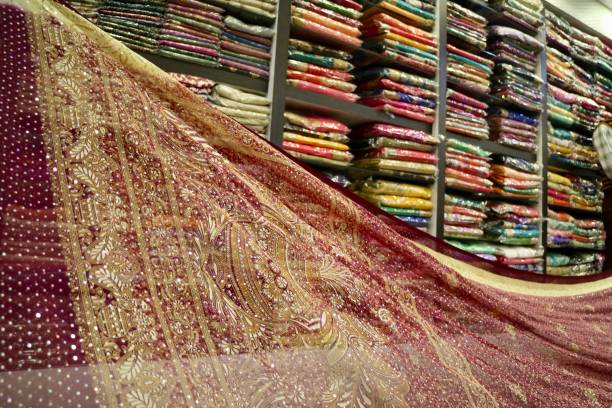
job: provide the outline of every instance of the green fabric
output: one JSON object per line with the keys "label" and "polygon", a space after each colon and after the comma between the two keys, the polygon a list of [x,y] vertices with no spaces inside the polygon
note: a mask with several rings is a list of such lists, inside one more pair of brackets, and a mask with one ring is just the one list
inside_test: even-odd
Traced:
{"label": "green fabric", "polygon": [[198,28],[206,32],[210,32],[219,35],[224,31],[218,27],[212,25],[195,19],[193,18],[189,18],[172,13],[169,13],[167,16],[169,22],[178,22],[190,26]]}
{"label": "green fabric", "polygon": [[204,55],[181,50],[180,51],[173,48],[167,47],[160,47],[158,53],[161,55],[177,59],[195,63],[209,67],[214,68],[218,68],[219,66],[218,62],[214,59],[210,57],[204,56]]}
{"label": "green fabric", "polygon": [[[326,0],[310,0],[310,2],[329,10],[331,10],[354,19],[358,19],[361,17],[362,13],[356,10],[346,7],[340,5],[334,2]],[[284,0],[279,0],[282,1]]]}
{"label": "green fabric", "polygon": [[431,211],[414,209],[406,208],[402,208],[388,207],[383,205],[379,205],[381,209],[390,214],[398,216],[410,216],[427,217],[431,217],[432,214]]}

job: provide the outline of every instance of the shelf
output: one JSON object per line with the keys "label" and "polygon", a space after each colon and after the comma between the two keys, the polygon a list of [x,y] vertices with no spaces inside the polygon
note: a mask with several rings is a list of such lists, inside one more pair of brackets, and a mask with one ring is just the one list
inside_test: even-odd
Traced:
{"label": "shelf", "polygon": [[263,93],[266,93],[268,88],[268,82],[266,79],[254,78],[246,75],[224,70],[219,68],[212,68],[189,62],[174,59],[159,55],[143,52],[139,52],[140,55],[159,67],[165,71],[170,72],[183,74],[200,76],[210,80],[235,86],[246,90]]}
{"label": "shelf", "polygon": [[548,206],[555,211],[560,212],[566,212],[571,213],[580,217],[597,218],[602,218],[602,212],[591,211],[582,209],[563,206],[560,205],[548,204]]}
{"label": "shelf", "polygon": [[549,170],[556,171],[567,172],[571,172],[572,174],[580,177],[592,179],[596,178],[600,178],[603,176],[600,172],[593,170],[579,168],[570,166],[564,163],[559,161],[553,157],[548,157],[548,164]]}
{"label": "shelf", "polygon": [[528,152],[511,147],[502,145],[496,142],[489,140],[483,140],[470,137],[450,131],[445,132],[447,138],[453,138],[463,142],[469,143],[496,154],[506,155],[526,160],[531,162],[535,162],[537,158],[536,153]]}
{"label": "shelf", "polygon": [[509,197],[502,195],[494,193],[483,193],[457,187],[446,186],[445,188],[448,193],[454,194],[458,194],[469,195],[475,198],[487,200],[504,201],[517,203],[524,204],[536,204],[538,200],[537,198],[527,198]]}
{"label": "shelf", "polygon": [[381,122],[394,125],[401,126],[430,133],[432,128],[431,124],[390,115],[363,105],[338,99],[325,95],[310,92],[288,86],[286,90],[286,106],[291,109],[301,110],[311,113],[317,113],[331,117],[340,121],[350,127],[361,125],[374,122]]}

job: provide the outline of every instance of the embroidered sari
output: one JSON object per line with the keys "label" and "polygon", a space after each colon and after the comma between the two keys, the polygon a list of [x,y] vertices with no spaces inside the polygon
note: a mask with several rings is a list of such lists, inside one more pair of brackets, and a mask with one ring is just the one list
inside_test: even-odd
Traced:
{"label": "embroidered sari", "polygon": [[394,407],[609,406],[612,400],[612,329],[612,279],[558,281],[506,270],[455,249],[397,221],[321,179],[197,97],[173,79],[68,9],[46,1],[22,0],[12,4],[0,4],[0,93],[0,397],[4,406],[255,407]]}

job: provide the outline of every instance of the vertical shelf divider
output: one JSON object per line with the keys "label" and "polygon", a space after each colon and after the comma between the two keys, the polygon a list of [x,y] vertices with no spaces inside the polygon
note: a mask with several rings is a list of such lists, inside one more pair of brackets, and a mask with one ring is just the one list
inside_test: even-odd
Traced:
{"label": "vertical shelf divider", "polygon": [[269,141],[277,147],[281,147],[283,140],[283,131],[287,84],[286,83],[288,60],[288,43],[290,35],[291,7],[291,0],[280,0],[277,4],[277,12],[275,24],[275,32],[271,64],[271,68],[268,85],[268,97],[271,101],[270,122],[267,136]]}
{"label": "vertical shelf divider", "polygon": [[540,114],[540,123],[538,133],[538,143],[537,162],[540,166],[540,175],[542,179],[540,196],[538,202],[538,208],[542,220],[540,223],[540,244],[544,251],[543,257],[544,261],[543,266],[543,273],[546,274],[547,264],[546,265],[547,243],[547,213],[548,207],[547,200],[548,180],[547,176],[548,162],[548,140],[547,127],[548,123],[547,112],[547,65],[546,30],[545,25],[539,29],[536,39],[545,45],[539,56],[536,68],[539,76],[543,80],[542,89],[543,100],[542,105],[542,110]]}
{"label": "vertical shelf divider", "polygon": [[433,188],[432,201],[434,206],[434,211],[430,228],[430,233],[439,239],[443,239],[444,235],[444,211],[445,177],[446,158],[445,151],[445,128],[447,104],[446,94],[447,92],[447,54],[446,50],[447,38],[447,0],[438,0],[436,4],[436,21],[434,30],[437,37],[438,47],[438,62],[436,74],[437,90],[437,98],[435,118],[432,128],[432,134],[436,135],[440,138],[440,142],[436,149],[436,154],[438,161],[438,173]]}

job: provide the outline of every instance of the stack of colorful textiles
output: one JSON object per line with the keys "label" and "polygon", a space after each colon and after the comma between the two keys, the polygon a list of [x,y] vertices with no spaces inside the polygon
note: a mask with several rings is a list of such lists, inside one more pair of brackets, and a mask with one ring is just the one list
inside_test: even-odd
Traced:
{"label": "stack of colorful textiles", "polygon": [[359,127],[351,133],[351,145],[356,157],[355,166],[366,168],[375,169],[384,174],[393,175],[411,174],[412,177],[424,182],[433,182],[437,171],[436,165],[437,159],[433,151],[439,140],[435,137],[427,133],[397,126],[379,123],[374,123]]}
{"label": "stack of colorful textiles", "polygon": [[433,29],[435,21],[435,14],[434,1],[426,0],[374,0],[372,6],[367,9],[363,14],[363,18],[367,19],[371,16],[377,14],[388,14],[396,17],[406,23],[425,30],[430,31]]}
{"label": "stack of colorful textiles", "polygon": [[612,114],[612,75],[608,76],[603,75],[599,73],[595,73],[595,78],[596,82],[595,99],[597,103],[606,109],[601,111],[603,121],[604,120],[608,120]]}
{"label": "stack of colorful textiles", "polygon": [[[484,200],[478,200],[450,194],[445,194],[444,217],[444,239],[481,240],[484,234],[483,228],[486,217],[486,208],[487,202]],[[496,260],[489,257],[487,258],[491,260]]]}
{"label": "stack of colorful textiles", "polygon": [[291,38],[289,42],[289,58],[287,76],[287,83],[291,86],[301,89],[330,96],[336,98],[349,101],[356,101],[359,97],[353,93],[357,87],[352,82],[353,76],[350,72],[354,67],[349,61],[352,55],[348,52],[331,48],[302,40]]}
{"label": "stack of colorful textiles", "polygon": [[519,149],[533,152],[537,151],[537,140],[539,119],[534,115],[522,113],[518,111],[496,107],[490,110],[488,118],[492,139],[503,145],[510,146]]}
{"label": "stack of colorful textiles", "polygon": [[543,10],[544,8],[542,2],[538,0],[494,0],[489,3],[500,12],[509,20],[534,34],[536,33],[538,28],[544,23]]}
{"label": "stack of colorful textiles", "polygon": [[590,97],[594,95],[593,83],[594,79],[574,62],[573,58],[563,52],[548,46],[547,53],[547,71],[549,84],[557,86],[565,90],[586,97]]}
{"label": "stack of colorful textiles", "polygon": [[447,73],[450,84],[458,89],[468,93],[485,94],[489,94],[491,89],[490,86],[490,77],[492,74],[495,63],[490,59],[456,47],[447,43],[448,59],[448,64]]}
{"label": "stack of colorful textiles", "polygon": [[131,48],[139,51],[156,52],[160,46],[159,39],[161,29],[164,23],[164,16],[166,12],[166,6],[163,2],[137,3],[119,1],[105,0],[103,7],[99,7],[96,23],[115,38],[123,42]]}
{"label": "stack of colorful textiles", "polygon": [[300,114],[286,111],[283,138],[283,148],[295,157],[308,163],[323,167],[348,167],[353,157],[349,150],[348,142],[349,142],[348,134],[351,130],[344,124],[331,118]]}
{"label": "stack of colorful textiles", "polygon": [[593,145],[593,141],[592,136],[587,136],[568,130],[560,128],[555,128],[552,123],[549,123],[547,128],[549,157],[554,161],[548,165],[553,168],[555,162],[561,164],[563,168],[568,166],[592,170],[599,170],[600,168],[598,155],[596,150]]}
{"label": "stack of colorful textiles", "polygon": [[548,223],[548,241],[547,243],[549,248],[572,248],[596,250],[604,249],[606,236],[603,221],[595,219],[582,219],[576,218],[566,213],[553,211],[549,208],[548,213],[549,220]]}
{"label": "stack of colorful textiles", "polygon": [[353,0],[318,0],[314,1],[299,0],[292,2],[291,13],[291,25],[309,36],[324,37],[335,43],[341,44],[344,48],[349,47],[356,47],[360,46],[362,42],[359,38],[361,33],[359,25],[352,22],[361,18],[363,5]]}
{"label": "stack of colorful textiles", "polygon": [[592,132],[601,120],[601,108],[593,99],[567,92],[553,85],[549,85],[548,100],[548,119],[555,125],[566,127],[578,126],[588,132]]}
{"label": "stack of colorful textiles", "polygon": [[[484,51],[487,45],[487,20],[478,14],[473,12],[468,9],[461,6],[454,2],[450,1],[447,4],[447,14],[448,16],[447,29],[449,37],[449,43],[457,43],[465,46],[461,48],[471,49],[480,52]],[[468,70],[465,74],[475,75],[477,79],[482,77],[480,71],[471,72]],[[453,61],[449,60],[449,69]]]}
{"label": "stack of colorful textiles", "polygon": [[212,104],[216,105],[216,108],[257,133],[264,134],[269,123],[270,102],[266,97],[240,90],[224,84],[219,84],[214,87],[212,94],[209,99]]}
{"label": "stack of colorful textiles", "polygon": [[373,179],[361,180],[355,183],[351,188],[360,196],[374,204],[389,213],[396,216],[403,221],[413,226],[422,230],[427,230],[432,213],[431,188],[422,186],[414,185],[408,183],[375,178]]}
{"label": "stack of colorful textiles", "polygon": [[210,96],[215,85],[215,82],[208,79],[196,76],[187,75],[183,74],[171,73],[171,76],[189,89],[194,93],[199,96],[204,100],[208,101],[210,100]]}
{"label": "stack of colorful textiles", "polygon": [[372,67],[356,72],[355,77],[360,93],[361,99],[359,103],[390,114],[428,123],[432,123],[435,115],[436,84],[434,80],[429,79],[390,68]]}
{"label": "stack of colorful textiles", "polygon": [[97,13],[99,8],[102,7],[106,0],[68,0],[68,3],[82,16],[94,23],[96,23],[97,19]]}
{"label": "stack of colorful textiles", "polygon": [[272,28],[256,25],[247,24],[240,20],[232,16],[226,16],[224,19],[225,28],[221,35],[219,59],[219,64],[224,68],[234,71],[257,77],[268,77],[271,54],[272,39],[274,35],[274,31]]}
{"label": "stack of colorful textiles", "polygon": [[486,119],[488,105],[486,104],[452,89],[448,89],[447,94],[447,102],[446,129],[458,133],[480,139],[489,139],[489,125]]}
{"label": "stack of colorful textiles", "polygon": [[543,49],[543,45],[534,38],[520,31],[508,27],[498,26],[491,26],[489,30],[489,41],[488,50],[495,54],[495,59],[496,64],[494,72],[492,93],[503,100],[504,102],[528,111],[541,112],[542,95],[541,86],[543,82],[535,73],[537,58],[538,53]]}
{"label": "stack of colorful textiles", "polygon": [[493,191],[493,183],[489,178],[491,174],[490,152],[473,145],[453,139],[448,139],[446,146],[446,156],[445,183],[447,187],[463,190],[484,193],[489,193]]}
{"label": "stack of colorful textiles", "polygon": [[[540,215],[537,209],[522,205],[512,204],[504,202],[494,202],[488,204],[488,216],[484,228],[486,239],[500,244],[521,247],[535,246],[539,244],[540,230],[539,226],[540,220]],[[498,261],[507,266],[517,269],[541,273],[543,269],[543,263],[542,254],[537,255],[529,250],[535,248],[518,248],[516,252],[509,251],[505,254],[498,257]]]}
{"label": "stack of colorful textiles", "polygon": [[[543,249],[533,247],[511,246],[498,245],[490,242],[482,241],[468,241],[448,240],[449,243],[465,251],[478,255],[479,257],[493,261],[498,261],[511,268],[539,273],[542,273]],[[515,218],[510,213],[509,218]]]}
{"label": "stack of colorful textiles", "polygon": [[492,166],[492,174],[491,178],[495,185],[494,192],[505,197],[531,199],[536,200],[541,191],[541,178],[538,174],[540,169],[539,165],[523,160],[507,156],[496,156],[495,162]]}
{"label": "stack of colorful textiles", "polygon": [[568,55],[571,51],[571,43],[572,39],[571,32],[572,32],[571,25],[562,17],[558,16],[548,9],[545,9],[546,37],[548,45],[562,51],[562,55]]}
{"label": "stack of colorful textiles", "polygon": [[[428,76],[434,76],[436,71],[437,63],[436,49],[437,45],[435,38],[432,33],[403,22],[400,18],[394,17],[389,11],[369,12],[367,18],[363,19],[362,37],[364,41],[364,47],[376,52],[385,58],[411,70],[415,70]],[[428,10],[434,8],[431,4],[419,3]]]}
{"label": "stack of colorful textiles", "polygon": [[548,170],[548,204],[561,207],[578,209],[595,212],[601,212],[603,200],[602,183],[600,179],[589,179],[568,174],[563,175]]}
{"label": "stack of colorful textiles", "polygon": [[602,272],[604,259],[604,254],[593,252],[573,252],[567,253],[553,252],[549,252],[546,257],[547,261],[547,274],[558,276],[577,276],[590,275]]}

